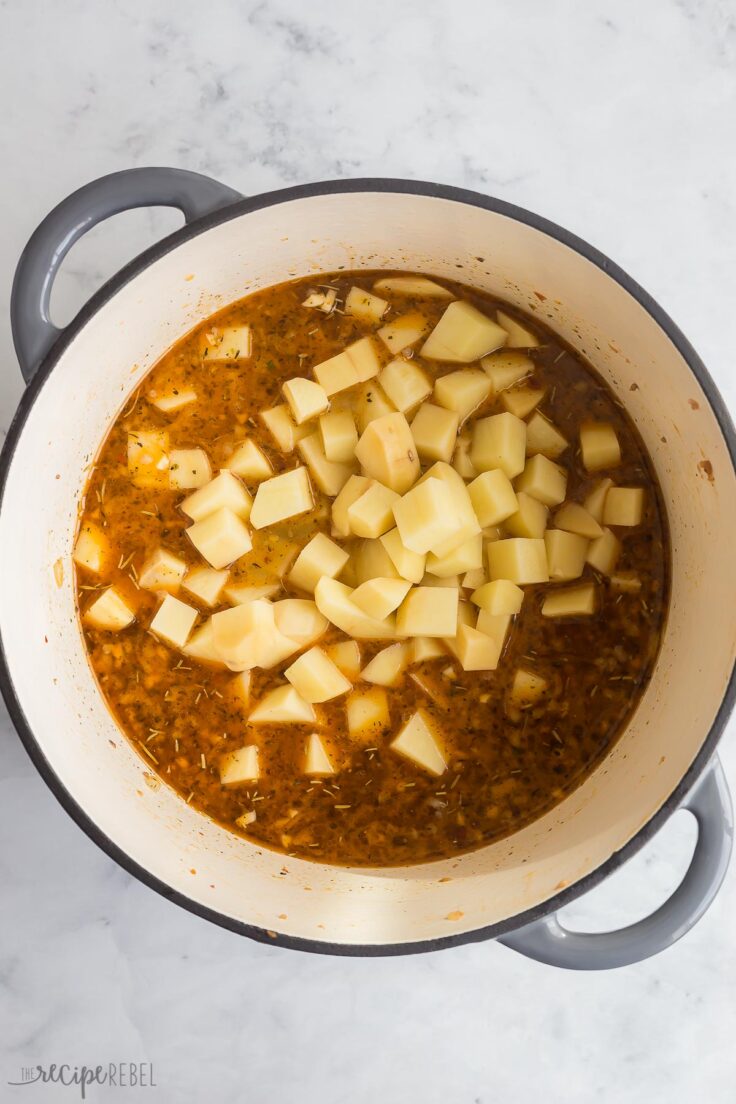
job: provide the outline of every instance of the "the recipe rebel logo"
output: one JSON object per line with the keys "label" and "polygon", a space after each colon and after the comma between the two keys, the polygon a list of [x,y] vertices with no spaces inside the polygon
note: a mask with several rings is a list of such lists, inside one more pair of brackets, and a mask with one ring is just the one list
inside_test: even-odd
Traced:
{"label": "the recipe rebel logo", "polygon": [[144,1089],[157,1087],[152,1063],[123,1061],[91,1066],[52,1063],[46,1066],[38,1065],[21,1067],[19,1078],[6,1082],[10,1087],[23,1087],[34,1084],[52,1084],[70,1088],[77,1087],[81,1100],[86,1100],[88,1091],[92,1086],[102,1086],[125,1089]]}

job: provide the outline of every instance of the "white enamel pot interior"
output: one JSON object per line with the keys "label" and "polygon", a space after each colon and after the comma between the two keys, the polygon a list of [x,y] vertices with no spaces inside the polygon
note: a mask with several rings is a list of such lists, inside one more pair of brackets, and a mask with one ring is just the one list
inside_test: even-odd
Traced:
{"label": "white enamel pot interior", "polygon": [[[420,185],[355,183],[312,186],[250,200],[192,225],[153,249],[101,292],[52,350],[22,407],[9,454],[0,526],[0,627],[15,721],[47,779],[76,818],[110,853],[149,884],[203,915],[248,934],[310,949],[374,953],[422,949],[506,932],[575,896],[613,868],[649,834],[704,766],[715,742],[734,665],[736,634],[736,585],[732,562],[736,538],[736,484],[717,399],[694,373],[687,343],[638,288],[581,243],[531,216],[472,194]],[[112,720],[90,672],[76,614],[70,553],[89,466],[122,404],[163,352],[212,312],[250,292],[298,276],[337,269],[400,268],[462,280],[534,313],[589,359],[634,417],[656,466],[667,506],[672,544],[672,604],[653,679],[625,732],[593,775],[552,812],[507,839],[457,859],[396,869],[342,869],[286,858],[228,833],[191,808],[155,778]],[[63,565],[63,583],[54,576],[57,560]]]}

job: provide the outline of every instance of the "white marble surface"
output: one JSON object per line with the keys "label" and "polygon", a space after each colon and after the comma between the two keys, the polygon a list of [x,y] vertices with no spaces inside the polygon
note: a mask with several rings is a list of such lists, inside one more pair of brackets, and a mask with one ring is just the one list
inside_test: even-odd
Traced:
{"label": "white marble surface", "polygon": [[[56,201],[94,176],[132,165],[173,164],[208,172],[247,192],[336,176],[380,174],[431,179],[470,186],[533,208],[585,236],[628,268],[668,309],[695,343],[732,404],[736,399],[733,246],[736,236],[734,117],[736,106],[736,18],[732,0],[588,0],[481,0],[344,3],[160,0],[151,5],[109,0],[0,0],[0,210],[0,427],[5,431],[21,389],[6,316],[13,266],[29,232]],[[492,943],[406,959],[367,961],[313,957],[257,946],[191,917],[129,878],[89,842],[62,811],[36,775],[3,712],[0,736],[0,1100],[75,1099],[75,1090],[6,1087],[24,1064],[150,1059],[158,1085],[149,1098],[172,1101],[428,1104],[557,1104],[677,1104],[704,1099],[719,1104],[735,1100],[736,874],[732,872],[712,910],[689,936],[658,960],[602,976],[568,975],[533,964]],[[655,906],[675,884],[687,861],[694,833],[682,813],[641,856],[570,914],[592,927],[631,920]],[[171,214],[137,212],[93,233],[71,256],[54,297],[56,314],[63,321],[113,268],[178,222]],[[733,725],[722,754],[736,785]],[[123,1090],[105,1090],[90,1099],[120,1099]]]}

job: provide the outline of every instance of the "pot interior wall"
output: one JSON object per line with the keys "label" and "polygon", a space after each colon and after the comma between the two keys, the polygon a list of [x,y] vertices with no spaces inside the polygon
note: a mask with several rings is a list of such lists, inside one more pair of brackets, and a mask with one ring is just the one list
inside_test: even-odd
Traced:
{"label": "pot interior wall", "polygon": [[[692,762],[716,714],[733,667],[736,608],[731,557],[736,541],[736,490],[731,462],[710,404],[678,351],[647,312],[605,272],[559,241],[506,216],[455,201],[424,196],[366,192],[301,198],[242,214],[174,248],[117,291],[84,326],[61,356],[37,397],[11,463],[0,522],[0,627],[15,690],[31,730],[59,780],[106,836],[168,886],[211,909],[275,932],[338,943],[396,943],[432,939],[490,925],[538,904],[595,869],[631,838],[664,802]],[[555,810],[513,837],[458,860],[387,871],[355,871],[324,867],[271,853],[230,835],[187,806],[156,779],[118,731],[91,677],[76,620],[70,556],[79,504],[89,467],[108,426],[127,396],[165,349],[209,313],[253,290],[293,277],[336,268],[405,268],[468,281],[536,314],[589,358],[632,412],[654,459],[668,506],[673,545],[673,603],[656,674],[627,732],[592,777]],[[53,564],[63,564],[63,584],[57,585]]]}

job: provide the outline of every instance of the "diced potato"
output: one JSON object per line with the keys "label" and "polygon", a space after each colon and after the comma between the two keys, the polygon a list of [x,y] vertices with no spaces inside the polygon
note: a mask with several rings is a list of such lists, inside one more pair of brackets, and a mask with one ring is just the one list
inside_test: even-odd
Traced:
{"label": "diced potato", "polygon": [[511,703],[521,709],[527,708],[537,702],[544,693],[548,687],[548,681],[541,676],[525,668],[518,668],[515,673],[513,682],[509,692],[509,699]]}
{"label": "diced potato", "polygon": [[593,583],[585,583],[576,587],[553,590],[546,595],[541,610],[543,616],[548,617],[583,616],[593,615],[596,609],[596,591]]}
{"label": "diced potato", "polygon": [[597,523],[602,523],[605,503],[608,492],[613,486],[613,481],[607,477],[599,481],[586,498],[584,502],[584,507]]}
{"label": "diced potato", "polygon": [[453,466],[462,479],[470,481],[479,474],[470,457],[470,451],[472,444],[472,433],[468,431],[464,431],[459,433],[457,440],[452,462]]}
{"label": "diced potato", "polygon": [[485,372],[480,369],[462,369],[450,373],[437,379],[434,386],[434,398],[437,404],[459,414],[460,421],[464,421],[489,396],[491,384]]}
{"label": "diced potato", "polygon": [[370,486],[373,481],[365,477],[356,475],[351,475],[333,501],[331,514],[333,530],[337,536],[346,537],[351,535],[350,523],[348,513],[350,506],[361,497]]}
{"label": "diced potato", "polygon": [[298,427],[292,417],[288,404],[285,403],[261,412],[260,417],[275,440],[280,450],[286,453],[292,452],[300,439],[311,432],[311,427]]}
{"label": "diced potato", "polygon": [[405,349],[413,345],[425,335],[430,325],[429,321],[418,312],[414,311],[398,317],[380,328],[377,333],[386,346],[393,355],[398,355]]}
{"label": "diced potato", "polygon": [[366,336],[353,343],[346,350],[354,367],[359,384],[374,379],[379,373],[382,366],[382,359],[375,341],[372,337]]}
{"label": "diced potato", "polygon": [[474,511],[481,527],[496,526],[518,511],[517,496],[507,475],[501,469],[489,469],[478,476],[468,485],[468,491]]}
{"label": "diced potato", "polygon": [[583,463],[587,471],[594,471],[617,466],[621,461],[621,454],[619,442],[614,428],[608,423],[588,421],[581,424],[580,429],[580,444]]}
{"label": "diced potato", "polygon": [[354,465],[331,462],[327,459],[323,447],[320,432],[315,432],[297,443],[297,449],[300,455],[307,465],[310,473],[317,486],[322,492],[330,497],[335,497],[340,491],[353,473]]}
{"label": "diced potato", "polygon": [[366,681],[383,686],[396,686],[410,660],[411,648],[410,643],[402,642],[389,646],[378,653],[366,666],[362,672],[361,677]]}
{"label": "diced potato", "polygon": [[274,608],[266,599],[258,599],[214,614],[211,619],[213,649],[218,658],[233,670],[247,670],[257,666],[267,669],[279,663],[298,650],[299,644],[287,636],[276,626]]}
{"label": "diced potato", "polygon": [[292,685],[285,685],[267,693],[256,707],[250,714],[248,719],[249,723],[264,724],[287,723],[304,724],[302,723],[314,724],[316,716],[312,705],[303,699]]}
{"label": "diced potato", "polygon": [[503,579],[522,585],[526,585],[549,582],[549,576],[544,539],[511,538],[494,542],[487,545],[489,572],[492,581]]}
{"label": "diced potato", "polygon": [[554,521],[557,528],[591,539],[595,539],[602,534],[602,529],[600,524],[586,508],[575,502],[569,502],[562,506],[555,516]]}
{"label": "diced potato", "polygon": [[329,397],[357,385],[359,381],[356,369],[347,351],[344,351],[314,366],[313,371],[316,380]]}
{"label": "diced potato", "polygon": [[383,578],[377,577],[360,584],[352,593],[351,599],[361,610],[372,618],[382,621],[398,608],[411,587],[411,583],[403,579]]}
{"label": "diced potato", "polygon": [[378,378],[381,386],[397,410],[404,413],[415,407],[432,393],[432,383],[422,369],[412,361],[398,357],[391,360],[384,368]]}
{"label": "diced potato", "polygon": [[196,549],[212,567],[219,570],[228,566],[251,550],[252,544],[249,530],[244,521],[229,508],[223,507],[187,528],[186,533]]}
{"label": "diced potato", "polygon": [[354,571],[356,586],[376,578],[400,579],[400,575],[396,570],[385,548],[379,539],[364,539],[359,543],[350,560],[354,565]]}
{"label": "diced potato", "polygon": [[440,479],[430,478],[423,481],[406,493],[394,506],[394,515],[403,545],[416,553],[425,554],[458,532],[459,522],[450,487]]}
{"label": "diced potato", "polygon": [[386,729],[390,726],[390,714],[388,700],[385,690],[377,685],[367,690],[354,691],[347,697],[346,706],[348,730],[352,739],[365,744],[369,744]]}
{"label": "diced potato", "polygon": [[481,367],[490,380],[492,395],[498,395],[518,383],[534,372],[535,366],[533,361],[525,354],[511,350],[504,349],[490,356],[484,357],[481,362]]}
{"label": "diced potato", "polygon": [[440,588],[421,586],[411,589],[397,612],[396,632],[399,637],[414,636],[443,637],[454,636],[457,630],[459,591],[455,588]]}
{"label": "diced potato", "polygon": [[471,601],[491,616],[516,616],[520,611],[522,606],[524,594],[520,587],[508,580],[498,579],[491,582],[485,583],[471,594]]}
{"label": "diced potato", "polygon": [[164,430],[151,429],[145,430],[129,431],[127,439],[127,453],[128,469],[131,480],[138,487],[152,488],[168,486],[169,448],[169,433]]}
{"label": "diced potato", "polygon": [[548,510],[544,504],[520,490],[517,494],[518,510],[503,522],[505,530],[512,536],[526,538],[539,538],[543,537],[547,524]]}
{"label": "diced potato", "polygon": [[641,592],[642,582],[638,575],[632,571],[619,571],[611,575],[609,581],[610,587],[614,592],[632,594]]}
{"label": "diced potato", "polygon": [[553,460],[563,453],[568,447],[568,442],[555,426],[542,414],[537,410],[526,424],[526,453],[530,456],[541,454]]}
{"label": "diced potato", "polygon": [[109,587],[87,607],[83,617],[85,623],[95,628],[110,631],[121,631],[135,619],[135,615],[114,587]]}
{"label": "diced potato", "polygon": [[583,572],[589,545],[588,539],[575,534],[560,530],[553,529],[547,531],[544,535],[550,579],[554,581],[565,581],[579,578]]}
{"label": "diced potato", "polygon": [[329,775],[334,774],[335,770],[320,737],[317,733],[313,733],[308,737],[306,750],[304,771],[307,775],[314,776]]}
{"label": "diced potato", "polygon": [[226,508],[246,521],[250,515],[252,504],[252,497],[237,477],[227,470],[223,470],[213,479],[187,497],[180,505],[181,510],[195,522],[199,521],[220,510]]}
{"label": "diced potato", "polygon": [[377,538],[394,527],[393,504],[401,499],[398,494],[376,480],[357,500],[348,507],[348,520],[352,534],[360,537]]}
{"label": "diced potato", "polygon": [[212,468],[206,452],[200,448],[191,449],[172,449],[169,455],[169,487],[177,489],[190,489],[202,487],[212,480]]}
{"label": "diced potato", "polygon": [[164,598],[150,625],[150,630],[161,639],[174,646],[180,648],[185,645],[199,613],[195,608],[168,594]]}
{"label": "diced potato", "polygon": [[474,511],[468,490],[463,480],[451,465],[441,461],[436,463],[423,474],[418,482],[423,483],[432,478],[437,479],[444,483],[450,491],[457,520],[457,527],[443,540],[439,544],[432,546],[431,550],[437,557],[443,557],[480,531],[480,527]]}
{"label": "diced potato", "polygon": [[408,549],[403,543],[398,528],[394,528],[382,536],[380,540],[400,577],[412,583],[417,583],[421,581],[425,571],[426,556]]}
{"label": "diced potato", "polygon": [[302,303],[303,307],[314,309],[318,309],[327,314],[331,313],[335,306],[337,299],[337,289],[333,287],[324,287],[323,290],[311,292]]}
{"label": "diced potato", "polygon": [[490,635],[465,623],[459,626],[453,649],[464,671],[497,670],[505,640],[505,635],[498,633]]}
{"label": "diced potato", "polygon": [[240,604],[245,604],[263,598],[271,598],[281,590],[281,585],[277,583],[259,585],[235,584],[228,586],[225,590],[225,596],[228,601],[235,605]]}
{"label": "diced potato", "polygon": [[177,387],[163,393],[151,389],[146,396],[149,402],[163,413],[175,413],[188,404],[197,400],[197,393],[190,387]]}
{"label": "diced potato", "polygon": [[497,310],[496,315],[499,325],[506,331],[507,337],[506,348],[531,348],[539,346],[538,338],[526,327],[505,312]]}
{"label": "diced potato", "polygon": [[333,579],[322,577],[315,588],[315,601],[320,611],[329,621],[348,635],[358,639],[394,639],[396,634],[395,622],[391,617],[383,621],[370,617],[351,600],[352,592],[351,588]]}
{"label": "diced potato", "polygon": [[443,286],[428,278],[417,276],[398,276],[382,278],[374,283],[374,290],[382,295],[386,294],[445,299],[453,299],[453,293]]}
{"label": "diced potato", "polygon": [[531,414],[536,408],[545,396],[545,390],[525,386],[505,390],[501,396],[501,403],[507,411],[522,419]]}
{"label": "diced potato", "polygon": [[385,313],[388,306],[388,301],[376,295],[357,286],[353,286],[348,293],[345,300],[344,309],[345,314],[354,317],[365,324],[374,324],[379,322]]}
{"label": "diced potato", "polygon": [[411,423],[411,433],[420,457],[424,460],[450,462],[455,448],[459,424],[459,415],[454,411],[424,401],[417,411]]}
{"label": "diced potato", "polygon": [[483,541],[482,534],[478,533],[466,540],[444,556],[439,557],[430,552],[426,561],[426,571],[440,578],[454,577],[471,570],[483,568]]}
{"label": "diced potato", "polygon": [[216,362],[235,361],[248,358],[252,355],[252,334],[251,327],[247,324],[233,327],[225,327],[221,329],[210,331],[206,336],[206,343],[203,354],[209,362]]}
{"label": "diced potato", "polygon": [[273,603],[273,611],[276,628],[286,637],[291,640],[300,648],[309,647],[322,637],[328,628],[328,621],[312,600],[286,598]]}
{"label": "diced potato", "polygon": [[629,526],[636,526],[641,524],[644,512],[645,496],[644,489],[637,487],[611,487],[606,496],[603,513],[603,521],[604,525]]}
{"label": "diced potato", "polygon": [[181,650],[187,657],[202,662],[222,667],[224,665],[213,645],[212,622],[211,617],[191,635]]}
{"label": "diced potato", "polygon": [[360,648],[357,642],[352,639],[335,643],[324,648],[325,652],[346,677],[354,681],[359,678],[361,667],[361,655]]}
{"label": "diced potato", "polygon": [[250,703],[252,675],[250,670],[246,670],[237,674],[229,683],[229,689],[240,702],[247,707]]}
{"label": "diced potato", "polygon": [[439,639],[435,638],[420,636],[413,639],[412,644],[411,663],[420,663],[443,657],[447,658],[447,654]]}
{"label": "diced potato", "polygon": [[517,492],[524,492],[548,507],[558,505],[564,501],[567,485],[567,474],[565,470],[540,453],[528,459],[523,472],[516,480],[515,487]]}
{"label": "diced potato", "polygon": [[237,476],[247,481],[256,482],[269,478],[272,474],[272,467],[269,460],[255,442],[247,440],[238,446],[228,462],[227,469]]}
{"label": "diced potato", "polygon": [[621,550],[621,543],[611,530],[604,528],[602,535],[598,538],[590,542],[587,555],[587,563],[602,574],[611,575],[617,564]]}
{"label": "diced potato", "polygon": [[140,570],[138,581],[140,587],[156,591],[167,591],[174,593],[178,590],[187,570],[187,562],[160,547],[147,558]]}
{"label": "diced potato", "polygon": [[483,566],[466,572],[461,580],[462,587],[466,589],[477,590],[487,582],[486,574]]}
{"label": "diced potato", "polygon": [[355,455],[365,474],[377,480],[401,495],[413,485],[420,473],[420,464],[412,432],[404,415],[398,411],[381,417],[371,422],[362,433],[355,451]]}
{"label": "diced potato", "polygon": [[252,508],[250,520],[255,529],[259,529],[307,512],[313,508],[313,498],[309,479],[306,468],[301,466],[265,481],[259,485]]}
{"label": "diced potato", "polygon": [[220,761],[220,781],[222,785],[232,785],[256,781],[260,778],[258,746],[251,744],[229,753],[223,755]]}
{"label": "diced potato", "polygon": [[296,377],[282,383],[282,390],[290,409],[295,422],[299,425],[322,414],[329,407],[329,399],[324,389],[317,383],[306,378]]}
{"label": "diced potato", "polygon": [[96,574],[102,572],[107,564],[110,552],[109,543],[106,535],[102,529],[93,522],[85,521],[81,524],[73,552],[73,559],[76,564]]}
{"label": "diced potato", "polygon": [[506,334],[504,330],[470,303],[462,299],[450,303],[421,349],[422,355],[430,359],[452,362],[470,363],[501,347],[506,341]]}
{"label": "diced potato", "polygon": [[341,572],[348,560],[349,554],[322,533],[317,533],[300,552],[288,577],[291,583],[303,590],[313,592],[319,578],[325,575],[334,578]]}
{"label": "diced potato", "polygon": [[336,410],[322,415],[319,421],[319,429],[324,454],[327,460],[336,463],[349,463],[353,461],[358,438],[355,422],[351,413],[347,410],[341,411]]}
{"label": "diced potato", "polygon": [[481,632],[497,641],[500,655],[506,642],[513,619],[511,615],[497,614],[491,614],[481,608],[477,614],[475,627]]}
{"label": "diced potato", "polygon": [[310,703],[319,703],[331,700],[351,690],[352,684],[320,647],[313,647],[304,653],[285,670],[284,675],[304,700]]}
{"label": "diced potato", "polygon": [[483,472],[493,469],[501,469],[511,480],[523,471],[525,465],[527,425],[510,413],[506,412],[481,419],[474,424],[471,451],[471,460],[477,470]]}
{"label": "diced potato", "polygon": [[445,754],[427,716],[422,710],[417,710],[403,726],[390,746],[396,752],[435,776],[443,774],[447,767]]}
{"label": "diced potato", "polygon": [[372,381],[363,385],[360,391],[356,391],[355,414],[358,430],[362,434],[369,424],[384,416],[395,412],[394,406],[377,381]]}
{"label": "diced potato", "polygon": [[428,572],[426,572],[421,581],[420,585],[425,587],[448,588],[452,588],[459,589],[460,585],[460,580],[458,575],[440,577]]}

